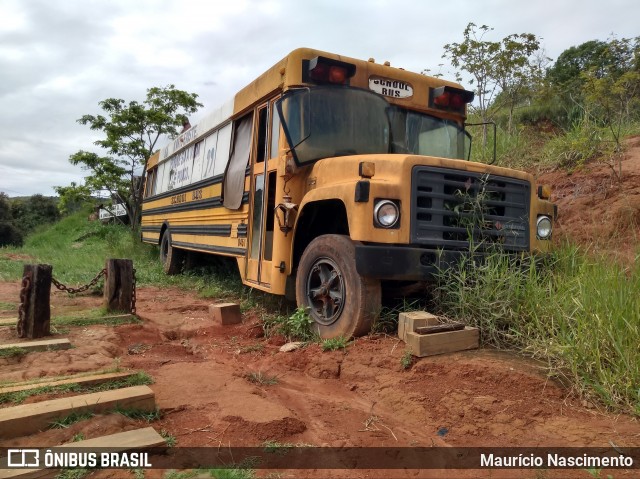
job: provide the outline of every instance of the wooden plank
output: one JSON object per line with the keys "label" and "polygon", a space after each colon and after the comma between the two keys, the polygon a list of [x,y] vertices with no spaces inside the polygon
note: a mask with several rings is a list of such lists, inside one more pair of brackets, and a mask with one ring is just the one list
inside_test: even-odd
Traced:
{"label": "wooden plank", "polygon": [[[145,427],[147,428],[138,429],[66,444],[56,447],[63,448],[111,448],[113,452],[122,452],[135,449],[142,449],[166,446],[165,439],[155,431],[153,427]],[[0,479],[11,479],[15,478],[24,479],[30,479],[48,477],[53,476],[53,469],[0,469]],[[46,450],[42,449],[40,456],[41,458]]]}
{"label": "wooden plank", "polygon": [[464,330],[458,331],[438,333],[427,335],[420,335],[414,332],[407,332],[405,341],[414,356],[422,357],[464,350],[478,348],[479,344],[479,332],[477,328],[467,327]]}
{"label": "wooden plank", "polygon": [[125,379],[138,373],[135,371],[131,372],[110,373],[106,373],[95,375],[82,376],[62,379],[45,381],[41,382],[26,384],[21,384],[0,388],[0,394],[18,392],[50,386],[54,387],[67,384],[78,384],[84,386],[89,386],[104,383],[109,381]]}
{"label": "wooden plank", "polygon": [[15,327],[17,323],[18,319],[16,318],[0,318],[0,327],[3,326],[11,326]]}
{"label": "wooden plank", "polygon": [[32,434],[47,428],[54,421],[75,412],[80,413],[89,411],[95,413],[105,412],[119,407],[150,411],[155,410],[155,397],[153,391],[147,386],[135,386],[131,387],[44,401],[31,404],[21,405],[0,409],[0,439],[8,439]]}
{"label": "wooden plank", "polygon": [[35,351],[58,350],[70,349],[72,346],[68,338],[63,338],[61,339],[31,341],[27,341],[16,343],[4,344],[0,344],[0,350],[14,348],[20,348],[28,351],[29,352]]}

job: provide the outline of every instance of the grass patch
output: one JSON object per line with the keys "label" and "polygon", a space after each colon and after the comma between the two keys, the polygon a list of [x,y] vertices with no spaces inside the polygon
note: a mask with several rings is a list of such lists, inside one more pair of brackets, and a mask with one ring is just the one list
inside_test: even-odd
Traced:
{"label": "grass patch", "polygon": [[36,386],[32,389],[20,391],[4,393],[0,394],[0,403],[10,403],[19,404],[29,397],[45,394],[62,394],[71,392],[90,393],[110,390],[133,386],[153,384],[153,380],[146,372],[139,372],[121,380],[116,380],[108,381],[99,384],[83,386],[77,383],[73,383],[58,385]]}
{"label": "grass patch", "polygon": [[422,298],[412,299],[403,297],[394,299],[393,301],[385,302],[382,306],[380,313],[373,321],[371,334],[389,334],[396,335],[398,328],[399,314],[405,312],[418,311],[427,309],[427,300]]}
{"label": "grass patch", "polygon": [[25,349],[20,347],[15,346],[13,347],[0,349],[0,358],[11,358],[23,356],[27,354],[29,352]]}
{"label": "grass patch", "polygon": [[345,349],[349,343],[347,339],[341,336],[336,338],[324,339],[321,343],[321,347],[323,351],[335,351],[341,349]]}
{"label": "grass patch", "polygon": [[410,350],[405,350],[403,354],[400,359],[400,364],[402,368],[403,369],[405,370],[410,369],[413,363],[413,356]]}
{"label": "grass patch", "polygon": [[163,428],[160,432],[160,434],[165,440],[167,447],[171,448],[175,446],[177,442],[177,441],[176,437]]}
{"label": "grass patch", "polygon": [[109,412],[120,414],[131,419],[138,420],[143,420],[147,422],[151,422],[162,419],[162,413],[159,409],[155,409],[151,411],[133,408],[116,407],[116,408]]}
{"label": "grass patch", "polygon": [[240,348],[240,352],[241,354],[245,354],[255,352],[260,352],[264,351],[264,344],[260,343],[257,343],[249,345]]}
{"label": "grass patch", "polygon": [[113,362],[113,366],[101,370],[91,371],[70,375],[66,375],[51,377],[43,377],[37,378],[27,381],[0,381],[0,387],[6,387],[28,385],[36,385],[42,383],[49,382],[53,380],[63,380],[103,374],[122,372],[122,369],[120,365],[120,358],[116,357]]}
{"label": "grass patch", "polygon": [[275,376],[269,376],[259,371],[257,372],[251,372],[247,373],[244,377],[251,383],[263,386],[267,386],[274,385],[278,383],[278,378]]}
{"label": "grass patch", "polygon": [[76,384],[67,384],[56,386],[45,386],[37,387],[28,390],[4,393],[0,394],[0,403],[10,403],[19,404],[29,397],[45,394],[53,393],[62,394],[70,392],[77,392],[82,389],[79,384],[75,383]]}
{"label": "grass patch", "polygon": [[18,305],[17,303],[13,303],[0,301],[0,311],[4,312],[9,311],[16,311],[16,313],[18,309]]}
{"label": "grass patch", "polygon": [[115,326],[123,324],[137,324],[142,322],[135,315],[114,315],[114,313],[108,311],[103,307],[99,308],[95,308],[84,311],[75,312],[62,316],[54,316],[51,321],[54,326],[77,326],[100,325]]}
{"label": "grass patch", "polygon": [[546,359],[553,374],[567,378],[580,394],[594,399],[613,409],[621,409],[640,416],[640,312],[640,267],[624,268],[603,258],[593,258],[570,245],[559,249],[541,265],[495,252],[489,255],[484,262],[464,261],[459,268],[440,272],[436,302],[441,314],[458,318],[480,328],[482,342],[503,349],[517,349],[531,356]]}
{"label": "grass patch", "polygon": [[82,479],[88,475],[92,471],[88,469],[81,468],[79,469],[65,469],[63,470],[55,476],[55,479]]}
{"label": "grass patch", "polygon": [[58,429],[67,428],[73,424],[84,420],[89,419],[94,416],[94,413],[90,411],[86,411],[80,412],[74,411],[68,415],[61,418],[50,423],[49,428],[52,429]]}
{"label": "grass patch", "polygon": [[310,342],[318,339],[318,332],[314,327],[315,323],[308,313],[307,308],[299,307],[290,316],[276,315],[268,315],[264,317],[263,324],[265,335],[269,337],[275,334],[280,334],[286,337],[288,341],[297,341]]}

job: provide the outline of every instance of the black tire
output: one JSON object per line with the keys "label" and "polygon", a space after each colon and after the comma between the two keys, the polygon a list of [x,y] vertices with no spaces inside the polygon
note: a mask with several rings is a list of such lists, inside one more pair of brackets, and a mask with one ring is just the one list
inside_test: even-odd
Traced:
{"label": "black tire", "polygon": [[168,275],[180,274],[182,268],[183,252],[172,246],[171,233],[167,228],[163,235],[160,244],[160,258],[164,272]]}
{"label": "black tire", "polygon": [[356,269],[354,244],[348,236],[338,235],[323,235],[313,240],[306,248],[299,263],[296,280],[296,298],[299,306],[308,307],[309,314],[314,320],[321,337],[327,339],[341,336],[347,338],[364,335],[370,332],[373,321],[380,311],[381,297],[380,280],[360,276]]}

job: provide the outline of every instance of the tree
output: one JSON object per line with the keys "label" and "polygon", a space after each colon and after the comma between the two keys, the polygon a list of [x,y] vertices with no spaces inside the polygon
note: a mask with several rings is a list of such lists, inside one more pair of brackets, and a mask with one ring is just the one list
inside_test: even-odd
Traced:
{"label": "tree", "polygon": [[541,83],[543,76],[543,65],[546,57],[532,56],[540,49],[540,43],[534,34],[513,34],[506,37],[501,41],[501,47],[496,57],[493,73],[495,80],[501,91],[501,96],[504,100],[509,111],[508,122],[508,132],[512,133],[513,114],[515,108]]}
{"label": "tree", "polygon": [[23,236],[19,229],[15,225],[13,221],[12,210],[11,203],[8,196],[4,192],[0,192],[0,247],[9,246],[21,246],[23,243]]}
{"label": "tree", "polygon": [[32,231],[39,226],[55,222],[59,220],[60,214],[57,207],[57,203],[56,199],[44,196],[40,194],[36,194],[24,199],[14,199],[11,204],[12,216],[15,224],[22,232],[26,234]]}
{"label": "tree", "polygon": [[54,188],[59,197],[58,208],[62,214],[70,214],[76,212],[85,204],[91,202],[91,188],[87,185],[79,185],[74,182],[73,181],[69,187],[57,186]]}
{"label": "tree", "polygon": [[[475,23],[469,23],[463,33],[464,39],[462,43],[453,43],[444,45],[445,52],[442,58],[449,58],[453,66],[467,72],[473,77],[470,83],[475,85],[476,99],[478,103],[477,111],[483,122],[488,121],[488,108],[495,93],[497,85],[494,80],[493,71],[501,47],[500,43],[484,40],[484,36],[493,29],[484,24],[479,29]],[[458,75],[458,81],[462,80]]]}
{"label": "tree", "polygon": [[[526,33],[509,35],[500,41],[488,41],[483,38],[493,29],[485,25],[478,27],[473,23],[469,23],[463,32],[464,40],[460,43],[445,44],[443,58],[449,58],[453,66],[469,73],[472,77],[470,83],[475,85],[475,92],[478,105],[475,109],[484,123],[492,119],[491,107],[496,94],[500,92],[507,102],[510,109],[510,126],[513,110],[532,81],[538,69],[539,60],[531,56],[540,49],[540,42],[534,34]],[[484,130],[482,143],[486,143],[486,130]]]}
{"label": "tree", "polygon": [[126,105],[125,100],[110,98],[98,103],[107,115],[85,115],[77,121],[105,134],[106,138],[94,143],[107,151],[109,156],[103,156],[82,150],[70,156],[70,163],[81,165],[92,174],[86,178],[86,185],[94,191],[107,190],[113,195],[119,196],[124,203],[132,228],[135,229],[139,226],[143,190],[145,181],[147,161],[155,151],[158,141],[164,136],[175,137],[178,133],[177,128],[183,125],[189,115],[193,114],[201,105],[197,100],[198,95],[175,89],[174,84],[163,88],[154,87],[147,90],[146,99],[141,103],[133,100]]}
{"label": "tree", "polygon": [[593,97],[594,88],[602,88],[606,82],[611,82],[610,86],[628,72],[635,71],[640,71],[640,37],[629,39],[619,39],[612,37],[606,41],[592,40],[569,48],[562,52],[554,64],[547,72],[547,78],[554,90],[559,103],[569,112],[573,110],[579,112],[582,120],[588,122],[593,113],[589,109],[593,104],[586,97],[588,89]]}
{"label": "tree", "polygon": [[585,100],[593,110],[599,121],[610,130],[616,146],[615,151],[618,161],[618,169],[617,174],[619,181],[622,177],[622,154],[621,135],[622,127],[630,117],[632,109],[637,108],[640,104],[640,71],[632,70],[625,72],[616,78],[612,75],[608,75],[598,78],[597,72],[590,70],[582,74],[584,84],[583,89],[585,96]]}

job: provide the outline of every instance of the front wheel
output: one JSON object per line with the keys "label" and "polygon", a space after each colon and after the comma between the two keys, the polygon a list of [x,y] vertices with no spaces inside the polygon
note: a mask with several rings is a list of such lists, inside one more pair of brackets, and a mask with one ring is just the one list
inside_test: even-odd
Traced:
{"label": "front wheel", "polygon": [[342,235],[323,235],[313,240],[306,248],[299,263],[296,281],[296,297],[298,305],[309,309],[309,314],[316,324],[320,337],[327,338],[360,336],[369,333],[374,319],[380,310],[381,298],[380,280],[359,276],[355,263],[355,247],[350,238]]}
{"label": "front wheel", "polygon": [[171,234],[169,230],[166,230],[163,235],[160,244],[160,259],[165,273],[169,275],[174,275],[180,273],[182,266],[182,251],[181,251],[172,246]]}

